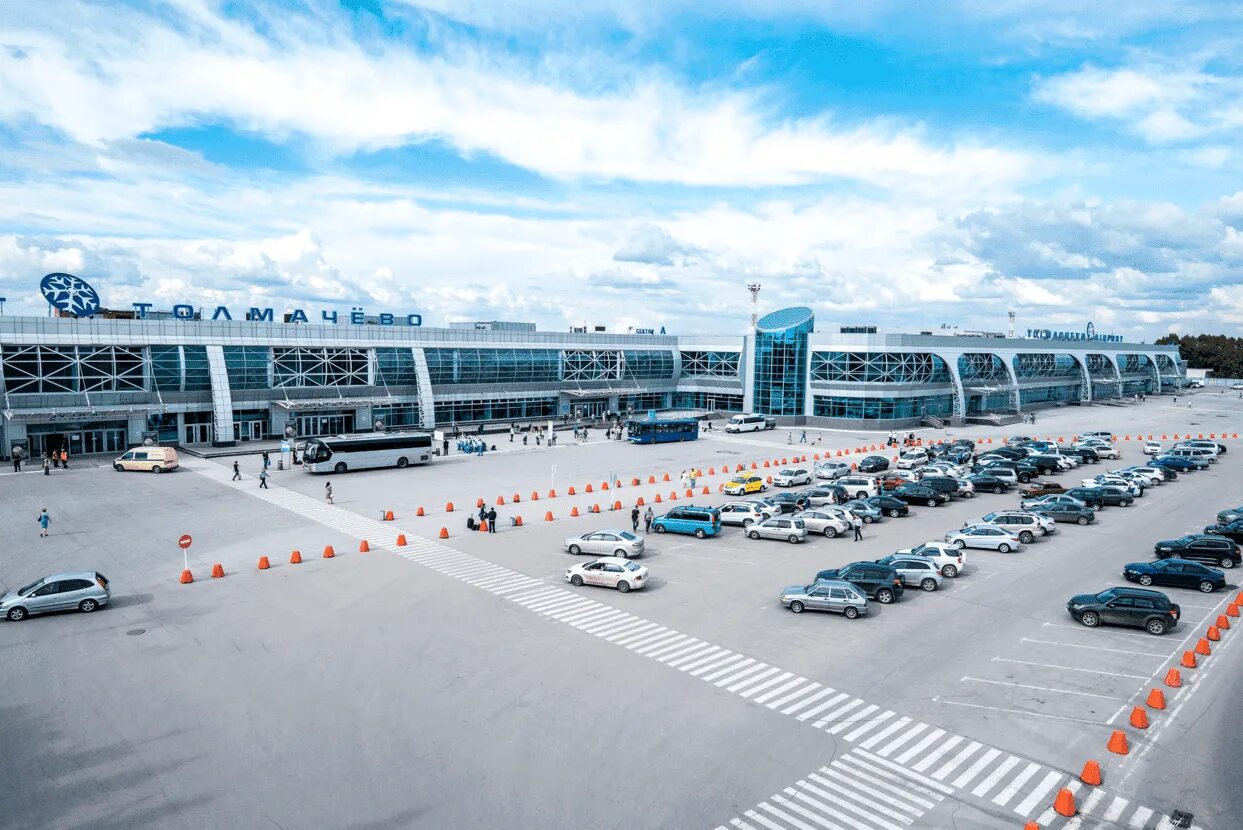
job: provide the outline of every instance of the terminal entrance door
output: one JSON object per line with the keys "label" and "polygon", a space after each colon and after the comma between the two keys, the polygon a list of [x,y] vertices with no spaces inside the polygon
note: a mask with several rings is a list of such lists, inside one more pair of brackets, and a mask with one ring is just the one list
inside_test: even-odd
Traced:
{"label": "terminal entrance door", "polygon": [[602,398],[600,399],[585,399],[573,401],[571,405],[571,414],[575,416],[590,419],[595,419],[603,415],[609,408],[609,398]]}
{"label": "terminal entrance door", "polygon": [[296,429],[298,437],[305,437],[348,434],[354,432],[355,426],[355,413],[328,413],[297,415],[296,420]]}

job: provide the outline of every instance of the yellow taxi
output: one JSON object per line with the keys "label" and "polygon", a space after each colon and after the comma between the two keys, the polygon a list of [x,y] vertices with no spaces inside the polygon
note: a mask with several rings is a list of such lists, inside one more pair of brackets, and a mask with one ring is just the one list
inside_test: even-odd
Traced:
{"label": "yellow taxi", "polygon": [[724,493],[731,495],[740,495],[765,491],[768,488],[761,477],[754,475],[744,475],[735,477],[724,485]]}

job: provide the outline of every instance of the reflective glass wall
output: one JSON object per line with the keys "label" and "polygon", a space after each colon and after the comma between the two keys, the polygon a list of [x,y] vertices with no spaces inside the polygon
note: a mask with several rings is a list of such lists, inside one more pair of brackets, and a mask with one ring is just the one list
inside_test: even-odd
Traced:
{"label": "reflective glass wall", "polygon": [[768,314],[757,323],[755,336],[754,411],[761,414],[794,416],[804,414],[809,350],[808,337],[814,327],[814,318],[809,308],[790,308]]}

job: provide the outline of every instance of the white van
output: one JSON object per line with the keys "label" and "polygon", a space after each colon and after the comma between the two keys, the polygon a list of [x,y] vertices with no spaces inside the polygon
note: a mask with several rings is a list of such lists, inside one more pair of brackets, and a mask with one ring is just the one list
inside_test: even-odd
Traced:
{"label": "white van", "polygon": [[766,419],[763,415],[749,414],[743,414],[732,416],[725,426],[725,431],[729,433],[737,433],[755,431],[760,431],[766,428]]}
{"label": "white van", "polygon": [[1180,446],[1172,449],[1168,454],[1177,457],[1197,460],[1206,463],[1217,463],[1217,452],[1204,448],[1185,446]]}

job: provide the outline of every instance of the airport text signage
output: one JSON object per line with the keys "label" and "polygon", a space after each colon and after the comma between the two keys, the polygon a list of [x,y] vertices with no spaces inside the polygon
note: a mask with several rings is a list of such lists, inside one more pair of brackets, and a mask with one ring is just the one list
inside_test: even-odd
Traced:
{"label": "airport text signage", "polygon": [[1124,340],[1122,336],[1110,334],[1099,334],[1095,332],[1093,324],[1089,322],[1085,331],[1057,331],[1046,329],[1027,329],[1027,338],[1034,339],[1064,341],[1085,341],[1118,343]]}

